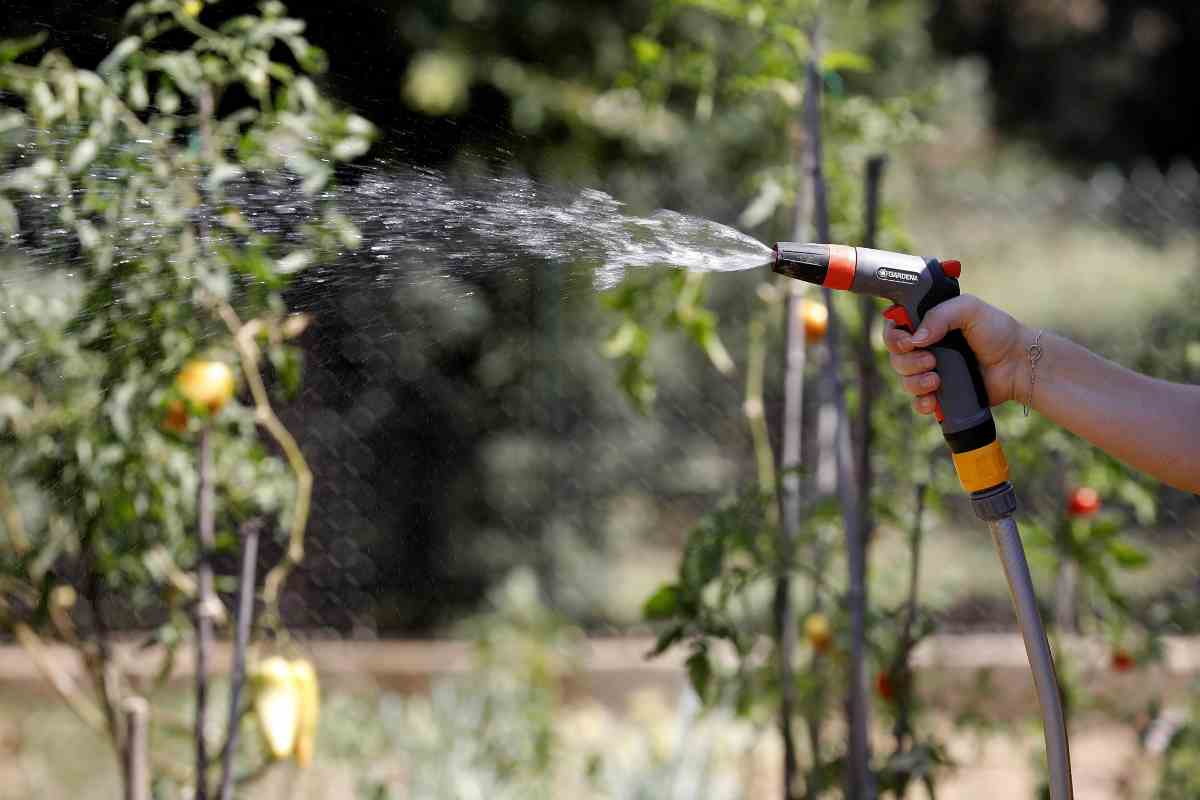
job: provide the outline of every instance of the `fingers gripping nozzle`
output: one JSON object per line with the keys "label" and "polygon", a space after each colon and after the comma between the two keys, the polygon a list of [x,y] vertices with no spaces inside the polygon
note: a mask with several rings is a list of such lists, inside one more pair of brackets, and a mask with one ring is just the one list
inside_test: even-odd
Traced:
{"label": "fingers gripping nozzle", "polygon": [[[894,304],[883,314],[898,326],[912,333],[936,305],[959,296],[960,262],[893,252],[831,244],[782,242],[775,246],[774,272],[821,286],[886,298]],[[953,455],[956,470],[964,488],[972,495],[1008,484],[1008,466],[997,439],[985,385],[978,363],[960,330],[951,332],[928,350],[934,355],[941,383],[936,395],[936,416]]]}

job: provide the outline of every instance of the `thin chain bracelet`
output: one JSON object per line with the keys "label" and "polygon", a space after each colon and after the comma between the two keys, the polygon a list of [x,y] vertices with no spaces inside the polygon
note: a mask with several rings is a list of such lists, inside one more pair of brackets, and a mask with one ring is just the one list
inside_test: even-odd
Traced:
{"label": "thin chain bracelet", "polygon": [[1023,405],[1023,413],[1026,418],[1029,415],[1032,405],[1037,372],[1036,371],[1037,365],[1043,354],[1043,349],[1040,343],[1044,330],[1039,330],[1035,336],[1034,342],[1029,346],[1027,351],[1031,369],[1030,385],[1026,401]]}

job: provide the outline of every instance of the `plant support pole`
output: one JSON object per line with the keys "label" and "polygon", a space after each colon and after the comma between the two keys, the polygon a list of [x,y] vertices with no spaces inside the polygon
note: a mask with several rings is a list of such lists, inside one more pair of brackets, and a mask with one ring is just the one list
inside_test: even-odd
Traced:
{"label": "plant support pole", "polygon": [[[874,530],[874,522],[870,500],[874,476],[872,463],[873,435],[874,430],[871,421],[879,380],[874,348],[874,334],[877,311],[876,301],[867,294],[859,297],[862,332],[858,353],[858,365],[860,394],[857,431],[858,456],[857,461],[860,491],[864,501],[862,520],[863,532],[861,537],[864,547],[868,546]],[[863,247],[877,248],[880,206],[880,192],[887,156],[877,155],[867,160],[864,189],[865,201]]]}
{"label": "plant support pole", "polygon": [[241,693],[244,685],[247,649],[249,644],[255,596],[255,579],[259,539],[262,523],[258,520],[250,520],[244,527],[244,537],[241,568],[238,591],[238,602],[233,669],[230,681],[230,697],[226,737],[222,753],[222,769],[220,789],[220,800],[233,800],[234,779],[233,770],[241,718]]}
{"label": "plant support pole", "polygon": [[209,660],[213,635],[213,577],[210,556],[215,541],[214,530],[214,503],[211,425],[207,423],[200,434],[198,446],[199,478],[197,502],[198,530],[198,560],[197,575],[198,591],[196,611],[195,694],[195,800],[208,800],[207,778],[208,756],[206,739],[208,678]]}
{"label": "plant support pole", "polygon": [[[793,662],[797,637],[797,620],[791,584],[792,561],[800,529],[805,490],[808,483],[802,476],[806,417],[804,413],[807,346],[803,315],[805,285],[797,281],[784,281],[781,288],[785,296],[783,401],[779,468],[778,472],[781,548],[780,576],[776,581],[773,608],[780,659],[780,724],[784,753],[783,800],[793,799],[799,770],[792,719],[796,712]],[[798,169],[796,198],[793,219],[793,238],[805,241],[811,225],[811,199],[815,190],[810,181],[812,151],[806,144],[811,133],[806,130],[808,97],[797,122],[796,151]],[[815,768],[822,760],[820,726],[810,717],[807,721],[810,756]],[[819,561],[820,542],[814,542],[814,561]],[[814,591],[814,612],[820,594]],[[815,787],[808,786],[806,795],[811,797]],[[820,655],[813,653],[813,670]]]}
{"label": "plant support pole", "polygon": [[149,703],[142,697],[130,697],[124,701],[123,706],[126,728],[124,759],[123,765],[125,790],[124,794],[125,800],[151,800],[148,761],[148,729]]}
{"label": "plant support pole", "polygon": [[[862,506],[850,438],[848,414],[841,374],[841,323],[833,303],[832,291],[826,286],[822,291],[828,312],[828,369],[836,420],[834,448],[838,495],[846,536],[848,571],[847,603],[850,614],[851,652],[849,662],[846,707],[849,740],[845,773],[846,796],[848,800],[873,800],[875,795],[870,767],[869,720],[865,680],[865,617],[866,599],[864,546],[860,540],[863,533]],[[831,241],[827,191],[823,168],[820,103],[823,81],[820,69],[821,51],[820,18],[813,23],[810,36],[810,52],[806,74],[806,103],[807,129],[810,137],[814,219],[817,242]]]}

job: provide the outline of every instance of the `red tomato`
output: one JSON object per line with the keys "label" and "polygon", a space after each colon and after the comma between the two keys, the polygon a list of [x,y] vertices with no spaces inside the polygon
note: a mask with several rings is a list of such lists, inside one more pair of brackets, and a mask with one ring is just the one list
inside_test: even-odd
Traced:
{"label": "red tomato", "polygon": [[875,683],[876,692],[884,701],[890,701],[894,699],[895,691],[892,681],[888,673],[884,671],[880,671],[876,676]]}
{"label": "red tomato", "polygon": [[1136,665],[1136,660],[1129,652],[1121,648],[1117,648],[1112,652],[1111,659],[1111,667],[1116,672],[1127,672],[1133,669]]}
{"label": "red tomato", "polygon": [[1089,516],[1097,512],[1101,505],[1099,494],[1094,489],[1085,486],[1076,489],[1070,494],[1068,505],[1068,515],[1077,517]]}

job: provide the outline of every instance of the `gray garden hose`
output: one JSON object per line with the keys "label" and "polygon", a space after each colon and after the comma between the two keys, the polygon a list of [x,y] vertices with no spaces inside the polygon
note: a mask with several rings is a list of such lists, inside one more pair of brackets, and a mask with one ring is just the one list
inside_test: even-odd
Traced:
{"label": "gray garden hose", "polygon": [[1072,800],[1073,793],[1067,728],[1062,706],[1053,658],[1041,619],[1031,576],[1016,523],[1010,515],[988,522],[1001,563],[1005,573],[1018,623],[1022,634],[1042,713],[1051,800]]}

